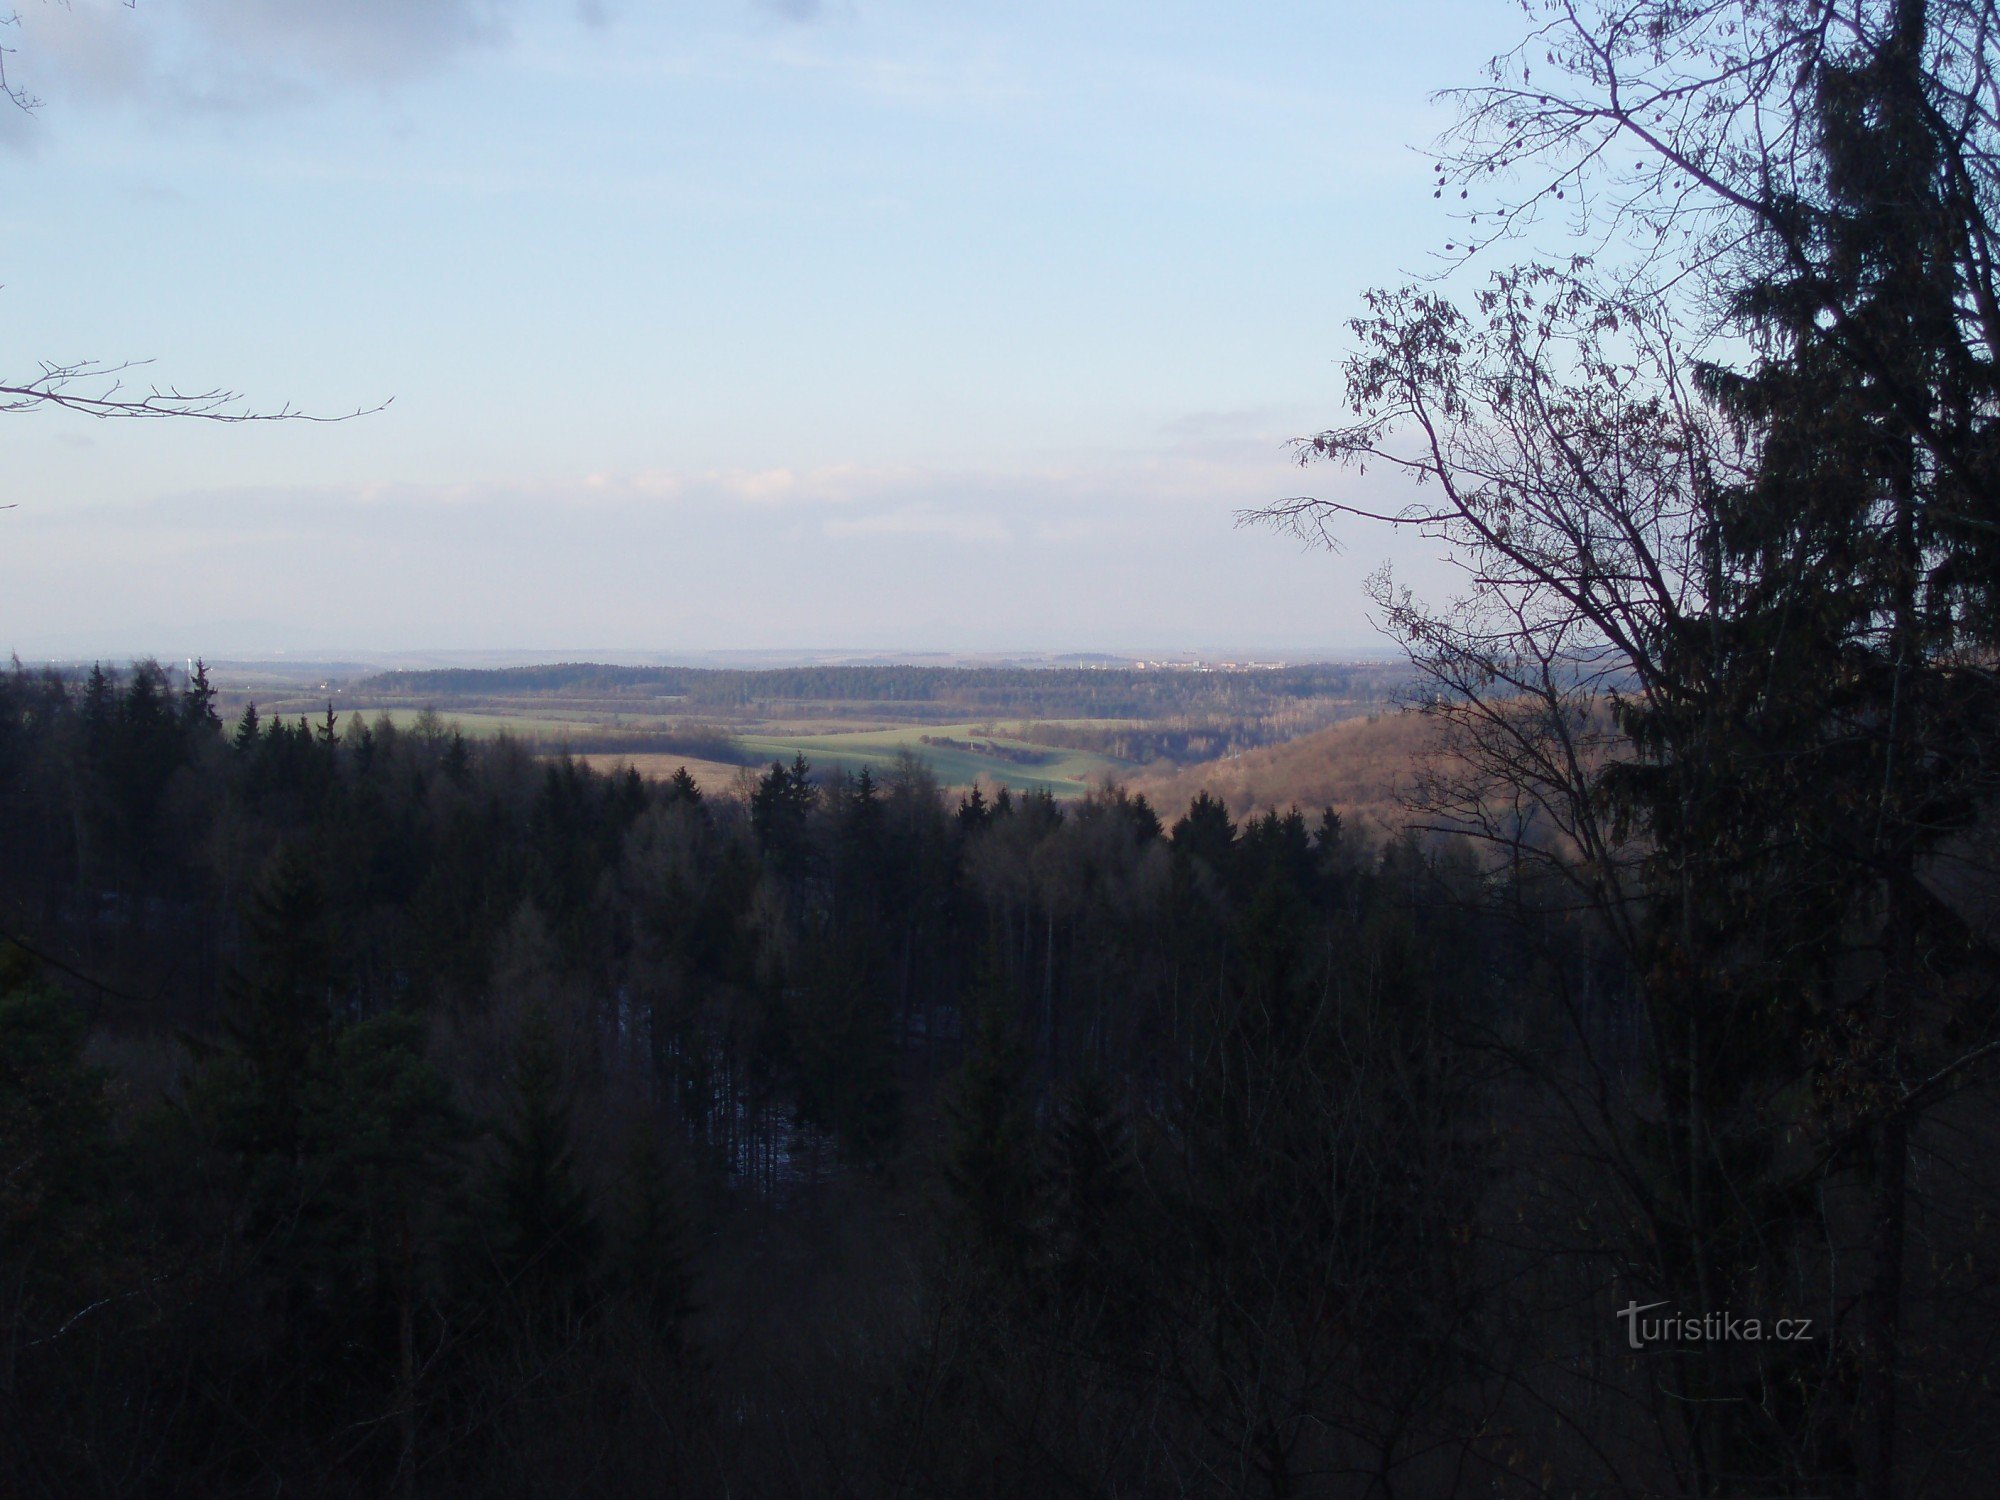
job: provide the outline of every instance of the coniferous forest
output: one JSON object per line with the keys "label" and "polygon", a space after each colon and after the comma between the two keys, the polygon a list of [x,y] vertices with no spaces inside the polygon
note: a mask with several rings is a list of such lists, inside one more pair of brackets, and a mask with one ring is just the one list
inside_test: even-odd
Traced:
{"label": "coniferous forest", "polygon": [[[1080,802],[943,795],[914,759],[884,783],[774,764],[746,803],[382,722],[216,720],[207,688],[146,663],[77,681],[17,668],[0,682],[9,922],[0,1048],[6,1083],[7,1483],[18,1494],[251,1494],[852,1493],[1669,1493],[1701,1432],[1659,1397],[1662,1368],[1728,1393],[1730,1463],[1764,1475],[1848,1467],[1861,1385],[1850,1302],[1872,1268],[1832,1262],[1867,1236],[1866,1172],[1774,1143],[1729,1162],[1729,1184],[1770,1195],[1725,1251],[1737,1307],[1808,1327],[1804,1341],[1681,1354],[1629,1347],[1618,1308],[1673,1286],[1693,1245],[1669,1214],[1676,1145],[1653,1114],[1641,981],[1568,894],[1524,865],[1496,871],[1469,840],[1351,838],[1333,812],[1268,814],[1239,826],[1205,796],[1169,818],[1114,789]],[[1989,1112],[1963,1097],[1912,1193],[1922,1233],[1903,1277],[1910,1432],[1963,1493],[1976,1493],[1992,1325]],[[1808,1221],[1829,1255],[1768,1262],[1745,1241]],[[1770,1059],[1736,1037],[1714,1056],[1734,1091]]]}
{"label": "coniferous forest", "polygon": [[8,1472],[23,1493],[560,1493],[575,1483],[722,1493],[1025,1492],[1062,1477],[1132,1493],[1175,1484],[1298,1483],[1330,1459],[1388,1477],[1450,1460],[1504,1472],[1513,1459],[1433,1406],[1478,1375],[1452,1347],[1480,1315],[1481,1180],[1497,1163],[1479,1034],[1515,1010],[1533,959],[1478,909],[1471,859],[1409,838],[1375,849],[1348,841],[1335,814],[1267,816],[1239,829],[1206,798],[1171,823],[1116,790],[1066,807],[1043,797],[944,797],[914,761],[887,783],[773,765],[746,804],[380,723],[216,721],[206,689],[145,664],[76,682],[17,669],[3,681],[7,907],[40,941],[9,949],[2,1059],[8,1075]]}
{"label": "coniferous forest", "polygon": [[[221,717],[205,669],[12,667],[0,688],[0,1492],[33,1496],[710,1496],[1977,1497],[1991,1494],[2000,1408],[2000,870],[2000,9],[1990,0],[1643,0],[1530,5],[1530,38],[1459,97],[1431,191],[1461,204],[1448,270],[1486,279],[1373,293],[1351,331],[1346,422],[1300,444],[1300,459],[1367,475],[1252,516],[1320,542],[1368,525],[1414,531],[1465,569],[1454,601],[1374,577],[1376,617],[1405,645],[1430,747],[1410,765],[1400,828],[1284,805],[1239,818],[1206,791],[1161,807],[1113,784],[1073,801],[939,786],[914,753],[882,777],[777,761],[725,792],[385,717]],[[1576,253],[1527,254],[1546,229]],[[885,669],[885,693],[933,682]]]}

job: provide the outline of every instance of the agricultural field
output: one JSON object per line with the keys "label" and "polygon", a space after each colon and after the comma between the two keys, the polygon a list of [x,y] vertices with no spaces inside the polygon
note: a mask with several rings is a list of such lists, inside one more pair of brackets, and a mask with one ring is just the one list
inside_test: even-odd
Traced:
{"label": "agricultural field", "polygon": [[1004,786],[1018,792],[1048,792],[1057,797],[1075,797],[1108,780],[1128,780],[1139,767],[1108,755],[1045,745],[994,732],[992,726],[965,724],[938,726],[904,726],[873,731],[810,735],[758,734],[740,736],[737,742],[764,762],[789,759],[803,753],[811,763],[857,773],[865,767],[879,776],[908,754],[922,762],[941,783],[950,786],[985,784]]}
{"label": "agricultural field", "polygon": [[218,668],[219,709],[234,718],[253,700],[262,714],[320,720],[329,709],[343,719],[384,717],[404,731],[426,725],[480,739],[507,734],[542,755],[568,754],[601,767],[624,763],[653,778],[685,766],[706,791],[728,792],[771,764],[803,755],[816,769],[889,774],[905,755],[917,759],[943,786],[1003,788],[1073,799],[1109,781],[1155,780],[1381,711],[1400,686],[1396,670],[1376,664],[1316,664],[1248,669],[1112,667],[1071,668],[829,667],[734,670],[567,666],[375,673],[299,668],[289,677],[266,666],[240,675]]}

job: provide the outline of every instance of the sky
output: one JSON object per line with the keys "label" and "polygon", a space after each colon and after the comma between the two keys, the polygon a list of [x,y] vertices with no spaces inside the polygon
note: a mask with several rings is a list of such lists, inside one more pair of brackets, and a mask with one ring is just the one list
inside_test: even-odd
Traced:
{"label": "sky", "polygon": [[1380,646],[1360,586],[1386,560],[1422,591],[1449,591],[1452,576],[1424,542],[1353,529],[1335,554],[1235,522],[1239,509],[1381,482],[1296,466],[1288,441],[1340,421],[1344,328],[1366,289],[1433,272],[1450,230],[1421,150],[1449,119],[1434,91],[1471,82],[1520,21],[1508,0],[1293,4],[638,0],[20,0],[18,24],[0,30],[7,81],[41,101],[31,113],[0,104],[0,379],[17,382],[45,361],[152,359],[129,379],[329,414],[389,405],[342,423],[106,422],[49,410],[1,415],[0,650],[39,657],[445,651],[899,650],[1333,653]]}

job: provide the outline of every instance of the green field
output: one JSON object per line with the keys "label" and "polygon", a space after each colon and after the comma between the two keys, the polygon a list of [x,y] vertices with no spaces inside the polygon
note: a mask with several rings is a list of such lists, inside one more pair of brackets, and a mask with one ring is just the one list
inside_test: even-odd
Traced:
{"label": "green field", "polygon": [[[893,766],[904,752],[915,755],[944,785],[968,785],[981,779],[1019,791],[1046,791],[1058,797],[1077,797],[1110,779],[1128,776],[1138,768],[1109,756],[1034,744],[1028,741],[989,734],[978,724],[910,726],[886,730],[813,735],[751,734],[737,736],[738,743],[764,761],[789,759],[802,752],[813,765],[857,772],[865,766],[879,777]],[[924,736],[995,746],[1006,754],[924,743]]]}
{"label": "green field", "polygon": [[[524,738],[559,739],[566,734],[589,726],[578,722],[543,716],[448,712],[440,711],[437,716],[448,726],[456,726],[467,738],[488,738],[507,733]],[[344,724],[350,713],[358,714],[370,724],[385,716],[400,730],[408,730],[416,724],[424,711],[404,708],[366,708],[344,709],[336,702],[335,709]],[[283,716],[294,719],[299,711],[289,704],[284,706]],[[316,723],[324,713],[323,706],[319,712],[305,715]]]}
{"label": "green field", "polygon": [[[910,725],[843,732],[796,731],[778,728],[732,735],[745,760],[761,766],[802,753],[815,768],[857,772],[866,766],[879,778],[891,770],[905,750],[918,758],[943,785],[964,786],[982,780],[1020,792],[1045,791],[1060,798],[1077,797],[1111,779],[1126,778],[1140,768],[1107,755],[1037,744],[1015,736],[996,734],[980,723]],[[438,717],[470,738],[489,738],[504,733],[557,745],[570,736],[607,728],[603,720],[532,714],[441,712]],[[417,722],[422,711],[408,708],[375,708],[358,705],[341,714],[357,713],[371,723],[383,716],[405,731]],[[672,725],[671,719],[649,720],[631,715],[618,726],[638,730]],[[925,737],[979,744],[980,749],[922,743]],[[295,716],[292,705],[286,704],[286,716]]]}

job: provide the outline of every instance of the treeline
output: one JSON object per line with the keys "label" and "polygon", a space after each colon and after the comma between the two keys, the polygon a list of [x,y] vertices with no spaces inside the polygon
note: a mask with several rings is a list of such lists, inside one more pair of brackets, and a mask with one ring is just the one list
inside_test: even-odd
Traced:
{"label": "treeline", "polygon": [[1295,701],[1332,698],[1363,703],[1384,702],[1407,676],[1406,668],[1386,665],[1312,664],[1248,671],[1112,668],[991,668],[912,666],[829,666],[747,670],[564,664],[515,668],[406,671],[381,674],[354,685],[353,693],[375,700],[423,703],[546,695],[683,699],[690,710],[737,710],[762,702],[934,706],[968,718],[1164,718],[1192,712],[1232,716],[1262,713]]}
{"label": "treeline", "polygon": [[[1240,827],[1205,795],[1168,822],[1139,796],[946,798],[913,760],[882,781],[773,764],[744,803],[462,738],[433,719],[409,731],[338,719],[217,722],[207,684],[145,664],[78,683],[16,669],[0,680],[0,914],[0,1490],[21,1495],[540,1495],[565,1492],[802,1495],[1663,1493],[1686,1457],[1685,1414],[1656,1400],[1660,1350],[1628,1348],[1618,1316],[1645,1262],[1615,1188],[1652,1157],[1595,1157],[1584,1125],[1645,1095],[1643,1015],[1618,955],[1525,868],[1487,869],[1451,842],[1363,842],[1331,814],[1269,814]],[[1925,1184],[1926,1255],[1906,1301],[1916,1422],[1985,1420],[1979,1169]],[[1776,1367],[1835,1371],[1806,1390],[1837,1400],[1844,1345],[1834,1282],[1776,1286],[1755,1313],[1828,1319]],[[1777,1401],[1734,1425],[1744,1471],[1767,1472],[1828,1430]]]}
{"label": "treeline", "polygon": [[1021,736],[1036,743],[1098,753],[1144,767],[1162,761],[1178,766],[1220,759],[1292,739],[1357,716],[1365,703],[1387,703],[1390,693],[1339,701],[1336,711],[1328,711],[1329,703],[1316,702],[1310,706],[1282,705],[1263,713],[1235,719],[1186,715],[1177,720],[1139,725],[1056,723],[1033,723],[1021,727]]}
{"label": "treeline", "polygon": [[1053,752],[1035,746],[1008,744],[990,740],[962,740],[943,735],[934,736],[926,734],[919,737],[920,743],[929,746],[983,754],[1015,764],[1027,766],[1043,766],[1058,758]]}

